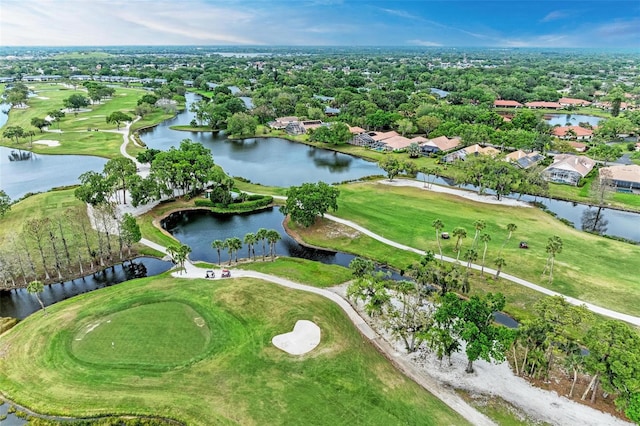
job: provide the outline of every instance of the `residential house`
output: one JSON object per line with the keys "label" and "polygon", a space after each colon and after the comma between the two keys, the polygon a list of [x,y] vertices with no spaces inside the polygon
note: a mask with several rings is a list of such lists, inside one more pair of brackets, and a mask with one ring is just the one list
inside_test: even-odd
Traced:
{"label": "residential house", "polygon": [[631,192],[640,194],[640,166],[635,164],[631,165],[617,165],[600,168],[600,179],[607,178],[609,184],[614,187],[620,192]]}
{"label": "residential house", "polygon": [[558,100],[558,103],[564,107],[581,107],[591,105],[591,102],[586,100],[573,98],[567,98],[563,97]]}
{"label": "residential house", "polygon": [[507,108],[518,108],[523,106],[524,105],[514,100],[495,100],[493,105],[494,107]]}
{"label": "residential house", "polygon": [[483,147],[478,144],[472,145],[453,152],[444,156],[443,159],[446,162],[452,162],[458,160],[464,161],[467,156],[489,155],[493,157],[499,154],[499,150],[489,146]]}
{"label": "residential house", "polygon": [[531,167],[537,164],[544,159],[544,156],[539,153],[538,151],[534,151],[530,153],[521,150],[517,150],[506,155],[504,160],[511,162],[515,164],[522,169],[526,169]]}
{"label": "residential house", "polygon": [[461,140],[458,138],[452,138],[450,139],[445,136],[441,136],[436,138],[428,140],[425,142],[420,144],[422,153],[425,154],[430,154],[440,152],[444,152],[449,151],[457,147],[461,144]]}
{"label": "residential house", "polygon": [[531,109],[559,109],[563,108],[563,106],[556,102],[536,101],[531,102],[525,103],[525,106]]}
{"label": "residential house", "polygon": [[578,156],[570,154],[561,154],[554,157],[554,162],[542,172],[543,177],[547,180],[552,182],[568,184],[576,186],[582,177],[583,178],[592,170],[595,165],[595,161],[592,159],[585,156]]}
{"label": "residential house", "polygon": [[580,152],[581,153],[586,151],[587,149],[587,145],[583,143],[579,142],[571,141],[572,142],[568,142],[570,146],[572,146],[576,152]]}
{"label": "residential house", "polygon": [[569,139],[586,140],[590,140],[593,136],[593,130],[585,128],[578,126],[558,126],[553,129],[552,134],[553,135],[561,139]]}
{"label": "residential house", "polygon": [[292,122],[296,122],[299,121],[297,116],[287,116],[285,117],[280,117],[275,119],[275,120],[268,123],[269,126],[274,129],[285,129],[288,124]]}

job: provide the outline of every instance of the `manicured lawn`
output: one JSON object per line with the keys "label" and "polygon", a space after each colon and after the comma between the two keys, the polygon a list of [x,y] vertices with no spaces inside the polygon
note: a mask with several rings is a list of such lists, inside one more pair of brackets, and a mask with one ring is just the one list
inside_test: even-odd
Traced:
{"label": "manicured lawn", "polygon": [[263,262],[259,261],[244,263],[235,266],[236,269],[241,269],[252,270],[264,273],[279,276],[300,283],[323,288],[338,285],[350,280],[353,278],[351,271],[347,268],[337,265],[330,265],[304,259],[285,257],[281,257],[272,262],[268,261]]}
{"label": "manicured lawn", "polygon": [[84,324],[76,334],[71,345],[71,352],[81,361],[104,367],[125,366],[161,367],[175,365],[186,362],[200,355],[206,348],[211,336],[211,331],[200,314],[188,305],[172,301],[140,305],[116,312],[97,321]]}
{"label": "manicured lawn", "polygon": [[[340,191],[338,216],[349,219],[382,236],[418,249],[438,251],[432,221],[439,218],[445,225],[444,231],[450,232],[457,226],[466,227],[468,237],[463,242],[462,255],[471,245],[474,233],[473,222],[478,219],[484,220],[488,226],[481,232],[490,234],[492,238],[487,251],[487,266],[493,267],[493,262],[507,236],[506,225],[512,222],[519,227],[501,253],[508,263],[502,270],[559,292],[612,309],[640,316],[640,287],[637,274],[640,255],[640,247],[581,232],[565,225],[542,211],[532,208],[507,207],[473,202],[453,196],[412,188],[397,188],[375,183],[341,185]],[[559,235],[564,243],[563,252],[557,255],[553,283],[549,284],[541,275],[547,258],[546,247],[548,237]],[[377,260],[385,260],[403,254],[398,250],[385,249],[386,256],[378,249],[372,251],[368,246],[360,246],[356,238],[342,237],[350,247],[349,252],[365,255],[374,253]],[[455,237],[442,242],[444,254],[455,258]],[[528,241],[530,250],[522,250],[517,247],[520,240]],[[323,245],[318,241],[310,241],[311,244]]]}
{"label": "manicured lawn", "polygon": [[[0,249],[5,250],[9,248],[9,241],[13,238],[18,238],[18,233],[23,229],[23,225],[29,220],[34,218],[49,217],[55,224],[58,218],[67,215],[69,210],[78,211],[85,208],[84,204],[78,200],[73,195],[73,189],[64,189],[66,190],[52,191],[33,195],[19,202],[12,205],[11,209],[4,217],[0,219]],[[63,229],[67,234],[72,231],[72,222],[63,220]],[[85,212],[83,216],[86,220],[85,225],[89,227],[89,222]],[[76,231],[80,232],[77,222],[74,226]]]}
{"label": "manicured lawn", "polygon": [[[286,289],[254,279],[233,279],[218,281],[175,279],[166,275],[132,281],[89,293],[51,306],[46,316],[39,312],[29,317],[0,338],[0,387],[8,397],[38,412],[75,416],[89,416],[109,413],[157,415],[176,419],[189,424],[375,424],[383,425],[410,424],[421,425],[466,424],[463,420],[437,399],[401,374],[362,337],[336,305],[319,296]],[[322,339],[318,348],[303,356],[290,356],[271,345],[272,336],[290,331],[298,319],[311,319],[322,329]],[[163,354],[170,338],[183,347],[180,354]],[[124,346],[122,354],[108,354]],[[116,349],[110,348],[110,338]]]}
{"label": "manicured lawn", "polygon": [[[37,133],[34,139],[49,139],[61,141],[61,147],[48,147],[34,144],[33,151],[43,153],[95,155],[108,158],[113,158],[119,155],[119,147],[122,142],[122,135],[102,132],[106,130],[116,130],[115,124],[106,124],[106,117],[115,111],[122,111],[132,116],[138,99],[147,92],[143,89],[118,87],[112,98],[103,100],[100,104],[90,105],[86,108],[90,111],[69,112],[58,122],[53,123],[50,127],[52,132],[42,134],[30,124],[31,118],[45,118],[49,111],[63,108],[63,100],[74,94],[80,94],[86,97],[88,93],[80,86],[75,90],[59,84],[42,84],[28,85],[37,95],[28,99],[27,103],[29,107],[25,109],[11,109],[7,126],[21,126],[25,131],[33,130]],[[2,144],[11,147],[15,146],[15,142],[2,138]],[[21,146],[25,148],[29,145],[28,138],[21,138]],[[87,129],[97,129],[101,130],[88,132]],[[64,134],[55,133],[60,129]]]}

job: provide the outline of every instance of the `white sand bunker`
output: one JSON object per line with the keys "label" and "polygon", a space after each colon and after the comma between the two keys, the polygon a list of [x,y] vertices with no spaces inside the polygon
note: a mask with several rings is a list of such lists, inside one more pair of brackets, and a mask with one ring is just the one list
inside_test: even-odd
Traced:
{"label": "white sand bunker", "polygon": [[60,146],[60,142],[55,140],[39,140],[32,142],[36,144],[46,145],[51,147]]}
{"label": "white sand bunker", "polygon": [[299,320],[296,323],[292,332],[278,335],[272,338],[273,345],[282,350],[292,355],[302,355],[314,349],[320,343],[321,337],[321,330],[314,322],[306,320]]}

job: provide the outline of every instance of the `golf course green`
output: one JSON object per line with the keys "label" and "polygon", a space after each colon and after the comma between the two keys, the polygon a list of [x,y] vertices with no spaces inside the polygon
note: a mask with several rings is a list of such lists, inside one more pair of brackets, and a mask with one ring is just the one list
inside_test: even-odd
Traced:
{"label": "golf course green", "polygon": [[[89,293],[56,304],[27,318],[3,336],[0,342],[0,386],[6,397],[37,412],[76,417],[112,415],[155,415],[190,424],[414,424],[418,425],[465,424],[464,420],[432,395],[397,371],[353,326],[339,307],[320,296],[287,289],[255,279],[204,280],[175,279],[167,274],[128,282]],[[296,321],[302,319],[313,321],[321,328],[321,344],[303,356],[288,355],[271,344],[273,336],[291,331]]]}

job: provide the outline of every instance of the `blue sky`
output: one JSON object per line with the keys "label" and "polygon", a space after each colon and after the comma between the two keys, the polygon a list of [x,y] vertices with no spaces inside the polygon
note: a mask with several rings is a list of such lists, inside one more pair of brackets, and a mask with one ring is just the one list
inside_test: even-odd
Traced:
{"label": "blue sky", "polygon": [[640,0],[616,1],[557,1],[539,0],[517,1],[458,1],[296,0],[3,0],[0,4],[0,45],[7,46],[160,45],[334,45],[357,46],[466,46],[493,47],[599,47],[640,49]]}

